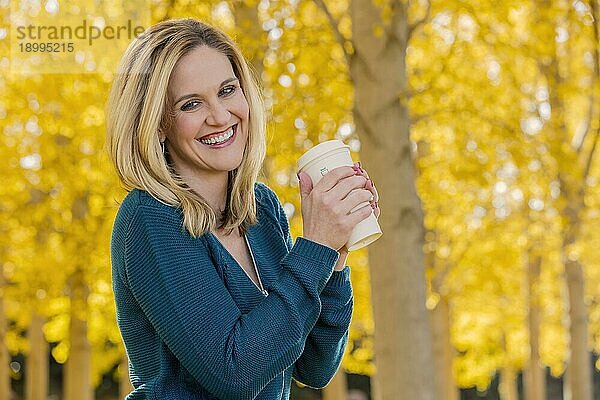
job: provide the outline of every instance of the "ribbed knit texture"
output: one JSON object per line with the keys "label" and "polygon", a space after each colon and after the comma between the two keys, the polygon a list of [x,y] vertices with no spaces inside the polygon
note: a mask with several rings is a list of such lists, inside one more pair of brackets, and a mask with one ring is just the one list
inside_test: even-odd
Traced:
{"label": "ribbed knit texture", "polygon": [[157,201],[146,192],[137,189],[130,192],[121,204],[114,224],[111,245],[113,285],[117,309],[117,321],[127,350],[131,380],[135,390],[127,396],[127,400],[148,399],[174,400],[183,399],[236,399],[289,400],[291,378],[316,389],[325,386],[338,368],[346,343],[353,305],[348,265],[341,271],[332,271],[339,255],[334,249],[299,236],[293,245],[286,216],[276,194],[264,184],[258,182],[255,187],[259,223],[249,228],[247,236],[263,284],[269,295],[265,297],[216,237],[210,232],[195,239],[183,228],[181,211]]}

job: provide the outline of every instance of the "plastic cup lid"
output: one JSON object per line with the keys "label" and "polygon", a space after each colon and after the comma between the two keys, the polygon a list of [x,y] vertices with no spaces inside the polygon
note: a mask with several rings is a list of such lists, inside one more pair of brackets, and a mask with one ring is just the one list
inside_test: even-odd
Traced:
{"label": "plastic cup lid", "polygon": [[335,139],[320,143],[315,146],[303,154],[297,161],[297,171],[300,171],[318,155],[321,155],[334,150],[342,148],[350,148],[350,146],[345,144],[340,140]]}

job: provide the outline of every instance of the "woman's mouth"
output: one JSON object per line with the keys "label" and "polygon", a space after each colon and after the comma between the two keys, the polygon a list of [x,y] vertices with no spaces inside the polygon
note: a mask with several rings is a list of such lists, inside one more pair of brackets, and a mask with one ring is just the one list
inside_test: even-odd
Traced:
{"label": "woman's mouth", "polygon": [[218,136],[215,136],[207,140],[205,139],[197,139],[197,141],[210,148],[220,148],[225,147],[233,143],[236,137],[237,130],[238,124],[236,124]]}

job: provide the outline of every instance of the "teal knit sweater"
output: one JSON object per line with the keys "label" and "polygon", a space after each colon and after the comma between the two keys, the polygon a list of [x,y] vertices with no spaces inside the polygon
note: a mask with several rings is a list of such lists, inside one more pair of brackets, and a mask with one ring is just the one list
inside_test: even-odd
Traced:
{"label": "teal knit sweater", "polygon": [[131,381],[135,390],[127,396],[127,400],[234,399],[289,400],[291,378],[314,388],[325,387],[339,366],[346,344],[353,306],[353,300],[348,265],[341,271],[332,271],[339,255],[334,249],[301,237],[292,244],[287,218],[275,193],[263,183],[256,183],[255,188],[258,223],[248,229],[247,238],[267,295],[263,294],[244,272],[239,264],[211,232],[194,239],[183,227],[181,210],[161,203],[144,191],[134,189],[123,200],[115,220],[111,242],[113,285],[117,310],[117,322],[127,350]]}

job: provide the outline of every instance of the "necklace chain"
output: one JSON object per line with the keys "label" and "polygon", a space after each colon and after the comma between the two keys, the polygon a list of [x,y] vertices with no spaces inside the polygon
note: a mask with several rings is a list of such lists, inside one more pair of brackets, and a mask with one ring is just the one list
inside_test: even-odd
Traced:
{"label": "necklace chain", "polygon": [[259,286],[257,286],[259,289],[263,294],[263,295],[268,296],[268,292],[264,289],[258,270],[253,253],[246,234],[244,236],[248,249],[250,253],[255,273],[257,277],[259,284]]}
{"label": "necklace chain", "polygon": [[268,291],[264,287],[261,279],[253,252],[246,234],[244,234],[244,239],[246,243],[249,252],[251,256],[251,259],[256,276],[258,280],[258,284],[251,278],[249,274],[244,268],[229,252],[221,242],[218,238],[217,235],[211,232],[212,235],[232,258],[233,258],[235,262],[242,270],[253,284],[253,285],[257,287],[265,297],[268,296]]}

